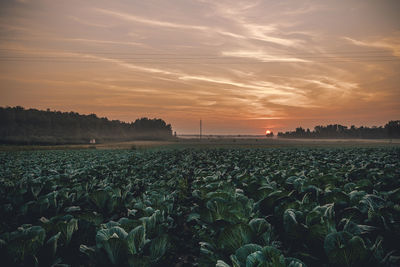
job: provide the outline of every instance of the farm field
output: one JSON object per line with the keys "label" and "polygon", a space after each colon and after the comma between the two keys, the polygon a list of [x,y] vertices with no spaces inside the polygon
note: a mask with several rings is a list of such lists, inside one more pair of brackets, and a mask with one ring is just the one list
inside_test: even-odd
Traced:
{"label": "farm field", "polygon": [[145,150],[90,149],[80,150],[14,151],[0,152],[0,255],[3,266],[215,266],[221,267],[254,266],[400,266],[400,148],[393,146],[371,147],[339,147],[246,148],[242,147],[213,149],[207,146],[191,149],[175,146]]}
{"label": "farm field", "polygon": [[0,145],[0,151],[48,150],[66,150],[72,149],[76,150],[83,149],[134,149],[145,150],[157,148],[206,148],[225,147],[230,148],[234,147],[249,148],[270,148],[293,147],[355,147],[393,147],[395,146],[400,147],[400,139],[317,139],[271,138],[262,137],[258,136],[254,137],[246,137],[240,138],[236,136],[228,137],[220,137],[204,137],[203,139],[195,138],[178,138],[165,141],[137,141],[115,142],[108,142],[96,144],[81,144],[59,145]]}

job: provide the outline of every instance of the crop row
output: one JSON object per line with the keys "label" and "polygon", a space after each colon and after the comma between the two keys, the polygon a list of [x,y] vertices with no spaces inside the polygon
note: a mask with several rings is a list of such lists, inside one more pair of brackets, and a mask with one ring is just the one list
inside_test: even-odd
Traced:
{"label": "crop row", "polygon": [[0,256],[7,266],[50,266],[54,265],[91,266],[294,266],[400,266],[398,243],[400,236],[400,150],[395,148],[341,148],[320,149],[302,148],[296,149],[189,149],[150,151],[45,151],[0,153],[0,190]]}

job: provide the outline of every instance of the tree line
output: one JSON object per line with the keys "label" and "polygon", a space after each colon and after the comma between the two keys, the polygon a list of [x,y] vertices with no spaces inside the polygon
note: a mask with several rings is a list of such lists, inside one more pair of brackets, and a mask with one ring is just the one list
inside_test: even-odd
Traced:
{"label": "tree line", "polygon": [[349,128],[349,127],[338,124],[333,124],[325,126],[315,126],[314,130],[306,129],[299,127],[294,131],[280,132],[278,133],[278,137],[291,138],[361,138],[365,139],[394,138],[400,138],[400,120],[395,121],[390,121],[383,126],[378,126],[368,127],[362,126],[357,128],[357,127],[353,125]]}
{"label": "tree line", "polygon": [[154,118],[155,119],[144,118],[136,119],[134,122],[128,123],[117,120],[109,120],[105,117],[101,118],[94,114],[84,115],[74,112],[65,112],[45,110],[28,109],[19,106],[15,107],[0,107],[0,143],[7,144],[80,144],[89,143],[91,139],[96,141],[96,143],[110,141],[147,140],[157,140],[168,139],[172,137],[172,129],[170,124],[166,124],[165,120]]}

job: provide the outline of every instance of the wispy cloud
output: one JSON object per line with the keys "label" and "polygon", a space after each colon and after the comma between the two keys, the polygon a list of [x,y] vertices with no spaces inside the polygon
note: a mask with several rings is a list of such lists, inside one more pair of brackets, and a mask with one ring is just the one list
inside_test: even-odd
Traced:
{"label": "wispy cloud", "polygon": [[98,23],[87,20],[77,17],[73,16],[69,16],[70,19],[78,23],[89,26],[103,28],[110,28],[114,25]]}
{"label": "wispy cloud", "polygon": [[224,78],[204,76],[183,76],[178,79],[185,80],[194,80],[215,83],[237,87],[239,89],[247,89],[245,90],[239,90],[235,92],[242,96],[241,100],[252,106],[253,112],[264,113],[268,110],[266,110],[263,104],[264,99],[268,98],[271,103],[296,107],[311,106],[310,100],[299,92],[296,88],[271,82],[261,81],[255,81],[247,83],[237,82]]}
{"label": "wispy cloud", "polygon": [[217,34],[238,39],[249,39],[246,36],[215,27],[209,27],[205,26],[197,25],[182,24],[173,22],[156,20],[124,13],[113,11],[102,9],[94,9],[101,13],[113,16],[120,19],[128,21],[132,21],[152,26],[170,28],[188,30],[194,30],[209,33]]}
{"label": "wispy cloud", "polygon": [[128,69],[134,70],[151,73],[169,75],[179,76],[184,74],[178,72],[174,72],[158,68],[147,67],[141,66],[123,61],[123,60],[101,56],[86,53],[72,52],[68,52],[49,50],[37,50],[29,48],[23,47],[17,50],[19,53],[23,53],[28,55],[43,56],[45,57],[48,56],[54,57],[58,59],[64,59],[73,60],[73,58],[82,59],[89,59],[96,60],[100,62],[109,62]]}
{"label": "wispy cloud", "polygon": [[207,4],[213,7],[212,10],[214,10],[224,17],[228,18],[232,18],[232,16],[236,16],[241,15],[245,12],[253,8],[257,7],[260,3],[260,1],[252,1],[252,3],[250,3],[246,1],[235,1],[235,5],[233,5],[229,0],[226,4],[222,1],[204,0],[199,0],[197,1],[202,2]]}
{"label": "wispy cloud", "polygon": [[9,31],[16,31],[29,32],[32,30],[27,27],[22,27],[20,26],[7,24],[1,23],[0,25],[0,29],[6,30]]}
{"label": "wispy cloud", "polygon": [[292,9],[288,11],[283,12],[283,15],[295,15],[293,16],[309,14],[317,11],[321,11],[322,9],[326,9],[321,5],[319,5],[315,3],[311,3],[313,4],[306,5],[296,9]]}
{"label": "wispy cloud", "polygon": [[312,61],[283,55],[273,55],[266,53],[262,51],[251,51],[242,50],[238,51],[223,51],[222,54],[224,56],[234,57],[245,58],[254,59],[265,62],[310,62]]}
{"label": "wispy cloud", "polygon": [[218,30],[217,32],[222,35],[224,35],[230,37],[241,39],[247,39],[247,37],[246,36],[234,33],[222,30]]}
{"label": "wispy cloud", "polygon": [[144,46],[144,44],[142,43],[136,42],[120,41],[102,40],[91,39],[81,38],[51,38],[54,40],[60,40],[74,42],[92,43],[105,44],[113,44],[120,45],[139,46]]}
{"label": "wispy cloud", "polygon": [[344,37],[342,38],[353,44],[359,46],[370,47],[379,48],[392,51],[393,53],[396,57],[400,57],[400,35],[394,38],[380,38],[379,41],[362,41],[358,40],[348,37]]}
{"label": "wispy cloud", "polygon": [[122,67],[123,67],[134,70],[158,74],[170,75],[174,75],[176,76],[181,74],[179,73],[173,72],[157,68],[145,67],[125,62],[122,60],[104,57],[96,56],[88,54],[83,55],[81,54],[75,54],[81,56],[85,58],[94,59],[101,61],[106,62],[114,63]]}
{"label": "wispy cloud", "polygon": [[203,76],[189,75],[185,75],[187,76],[183,76],[179,77],[179,79],[184,80],[192,80],[203,81],[207,82],[223,84],[233,86],[240,88],[244,88],[256,90],[258,91],[252,91],[255,92],[269,95],[270,94],[287,94],[287,93],[272,87],[268,87],[260,85],[247,83],[236,82],[229,79],[216,77]]}
{"label": "wispy cloud", "polygon": [[294,79],[294,80],[316,85],[322,88],[333,90],[337,90],[346,91],[348,92],[357,88],[358,84],[356,83],[338,79],[332,77],[317,75],[319,76],[312,75],[308,78],[298,78]]}
{"label": "wispy cloud", "polygon": [[241,36],[240,38],[252,39],[275,44],[288,47],[293,47],[300,46],[304,41],[292,38],[286,38],[279,36],[283,33],[279,27],[276,23],[270,24],[265,24],[250,22],[249,21],[246,13],[250,10],[256,8],[260,3],[260,1],[252,3],[244,2],[240,2],[234,6],[229,2],[228,3],[214,2],[204,1],[209,4],[214,6],[218,15],[227,19],[235,23],[238,27],[242,29],[242,33],[235,33],[232,37],[237,36],[235,37]]}
{"label": "wispy cloud", "polygon": [[178,29],[203,31],[212,32],[234,38],[243,39],[253,39],[285,46],[297,46],[303,42],[301,40],[284,38],[278,37],[273,35],[279,32],[275,25],[271,24],[269,25],[264,25],[249,23],[239,18],[235,19],[238,25],[244,28],[244,33],[237,33],[218,28],[219,27],[211,27],[199,25],[193,25],[173,22],[157,20],[125,13],[103,9],[95,8],[96,11],[105,14],[113,16],[120,19],[145,24],[152,26],[172,28]]}
{"label": "wispy cloud", "polygon": [[275,33],[275,35],[280,32],[277,30],[276,26],[270,25],[263,25],[255,24],[245,23],[241,25],[248,31],[247,37],[263,41],[280,45],[285,46],[295,47],[302,43],[303,43],[303,41],[295,39],[282,38],[274,36]]}
{"label": "wispy cloud", "polygon": [[207,27],[194,25],[181,24],[172,22],[163,21],[146,18],[129,14],[120,12],[103,9],[97,8],[94,9],[94,10],[104,14],[110,15],[120,19],[125,20],[141,23],[153,26],[172,28],[191,30],[204,30],[208,29]]}
{"label": "wispy cloud", "polygon": [[[144,44],[139,42],[114,40],[88,39],[90,38],[75,38],[71,37],[67,38],[62,38],[52,35],[41,34],[41,33],[32,34],[32,32],[29,32],[29,33],[33,35],[25,35],[18,37],[11,38],[9,39],[5,38],[2,40],[29,41],[46,40],[49,42],[60,42],[58,41],[67,42],[73,42],[90,44],[103,44],[107,45],[110,44],[115,45],[140,46],[147,46]],[[28,32],[27,28],[26,30],[24,28],[16,27],[15,30],[26,31],[27,31]],[[10,27],[11,30],[14,27]]]}

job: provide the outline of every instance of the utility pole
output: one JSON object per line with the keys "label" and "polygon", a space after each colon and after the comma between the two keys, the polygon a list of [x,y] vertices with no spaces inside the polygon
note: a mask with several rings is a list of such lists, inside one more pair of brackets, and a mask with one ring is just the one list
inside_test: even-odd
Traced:
{"label": "utility pole", "polygon": [[203,138],[202,137],[202,121],[200,118],[200,132],[199,139]]}

